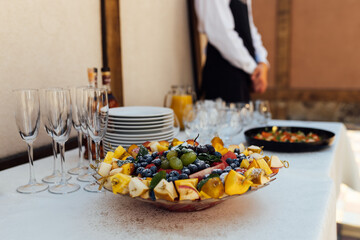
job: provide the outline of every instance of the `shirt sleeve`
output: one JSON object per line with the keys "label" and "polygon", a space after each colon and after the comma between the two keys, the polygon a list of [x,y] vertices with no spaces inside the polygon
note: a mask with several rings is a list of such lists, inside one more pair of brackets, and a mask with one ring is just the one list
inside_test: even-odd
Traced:
{"label": "shirt sleeve", "polygon": [[229,4],[229,0],[195,0],[195,6],[196,12],[199,22],[199,30],[204,32],[207,36],[209,42],[217,48],[223,57],[227,60],[234,66],[241,69],[250,74],[252,74],[255,69],[257,64],[248,51],[239,35],[234,29],[235,25]]}
{"label": "shirt sleeve", "polygon": [[255,25],[253,20],[252,9],[252,5],[251,0],[248,0],[248,4],[249,20],[251,35],[252,35],[253,45],[255,49],[255,57],[257,62],[263,62],[267,64],[269,67],[269,63],[267,59],[268,53],[264,46],[262,41],[261,36],[258,31]]}

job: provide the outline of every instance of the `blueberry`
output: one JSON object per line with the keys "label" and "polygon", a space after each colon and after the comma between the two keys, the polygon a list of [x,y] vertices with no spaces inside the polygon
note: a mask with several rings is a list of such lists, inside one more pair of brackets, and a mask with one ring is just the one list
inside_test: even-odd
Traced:
{"label": "blueberry", "polygon": [[143,167],[138,167],[136,170],[136,174],[141,174],[142,172],[145,168]]}
{"label": "blueberry", "polygon": [[165,151],[163,152],[163,156],[166,157],[166,156],[169,151],[168,149],[167,151]]}
{"label": "blueberry", "polygon": [[161,164],[161,160],[158,158],[157,158],[151,161],[153,162],[150,162],[156,165],[154,166],[160,166]]}
{"label": "blueberry", "polygon": [[235,163],[238,168],[240,165],[240,161],[237,159],[236,159],[233,161],[234,165]]}
{"label": "blueberry", "polygon": [[151,168],[150,166],[150,169],[152,173],[156,173],[157,171],[157,167],[156,166],[152,166]]}
{"label": "blueberry", "polygon": [[190,150],[196,151],[196,147],[192,145],[189,145],[188,144],[187,149],[192,149]]}
{"label": "blueberry", "polygon": [[193,163],[193,164],[198,165],[201,160],[200,159],[196,159]]}
{"label": "blueberry", "polygon": [[208,144],[205,145],[210,155],[211,153],[212,155],[215,153],[215,149],[212,145]]}
{"label": "blueberry", "polygon": [[205,164],[205,168],[209,168],[211,166],[209,164]]}
{"label": "blueberry", "polygon": [[223,172],[221,169],[215,169],[211,172],[214,174],[218,174],[221,175]]}
{"label": "blueberry", "polygon": [[175,171],[171,171],[169,174],[170,177],[179,177],[180,173],[179,175],[179,172]]}
{"label": "blueberry", "polygon": [[207,153],[208,151],[207,147],[202,145],[198,145],[196,148],[197,153]]}
{"label": "blueberry", "polygon": [[210,174],[205,174],[204,177],[204,179],[208,178]]}
{"label": "blueberry", "polygon": [[246,159],[246,158],[245,154],[241,153],[239,156],[240,161],[241,160]]}
{"label": "blueberry", "polygon": [[151,177],[152,175],[152,171],[149,169],[144,169],[141,174],[143,178],[144,177]]}
{"label": "blueberry", "polygon": [[191,172],[189,168],[185,167],[182,169],[182,173],[189,175],[191,174]]}
{"label": "blueberry", "polygon": [[141,162],[139,163],[146,161],[143,156],[138,156],[138,162]]}
{"label": "blueberry", "polygon": [[149,164],[151,164],[153,160],[151,157],[150,158],[146,158],[146,162]]}
{"label": "blueberry", "polygon": [[145,167],[149,164],[145,161],[141,162],[140,163],[142,167]]}
{"label": "blueberry", "polygon": [[132,161],[136,160],[131,156],[130,156],[126,158],[126,160],[134,162]]}
{"label": "blueberry", "polygon": [[188,179],[189,178],[187,174],[183,173],[181,173],[178,178],[181,179]]}
{"label": "blueberry", "polygon": [[167,172],[166,174],[166,179],[170,178],[169,177],[169,174]]}
{"label": "blueberry", "polygon": [[238,148],[237,147],[234,151],[235,154],[240,154],[240,149]]}
{"label": "blueberry", "polygon": [[227,164],[231,165],[234,161],[233,159],[229,158],[227,158],[226,161]]}
{"label": "blueberry", "polygon": [[224,170],[224,172],[228,172],[232,170],[232,167],[231,166],[227,166]]}
{"label": "blueberry", "polygon": [[158,156],[159,156],[159,153],[157,152],[153,152],[151,156],[152,156],[153,160],[154,159]]}
{"label": "blueberry", "polygon": [[237,165],[234,163],[233,163],[229,166],[233,169],[237,168]]}
{"label": "blueberry", "polygon": [[199,170],[202,170],[206,168],[206,165],[204,161],[200,160],[197,162],[196,161],[194,162],[196,166],[197,166]]}
{"label": "blueberry", "polygon": [[221,153],[217,152],[215,152],[214,155],[220,158],[222,157]]}
{"label": "blueberry", "polygon": [[198,167],[194,164],[190,164],[189,163],[188,168],[192,174],[193,173],[194,173],[198,171]]}
{"label": "blueberry", "polygon": [[174,181],[175,177],[170,177],[166,180],[169,182],[175,181],[175,179]]}

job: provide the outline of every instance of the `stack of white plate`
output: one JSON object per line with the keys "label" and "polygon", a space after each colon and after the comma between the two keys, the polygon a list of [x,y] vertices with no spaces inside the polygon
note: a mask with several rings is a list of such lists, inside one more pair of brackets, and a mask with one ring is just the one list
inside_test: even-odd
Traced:
{"label": "stack of white plate", "polygon": [[103,140],[104,150],[109,152],[113,147],[113,149],[120,145],[124,147],[128,147],[133,144],[141,144],[147,141],[159,141],[164,140],[171,141],[174,137],[175,132],[174,127],[174,114],[171,108],[139,106],[135,106],[133,107],[122,107],[109,109],[109,115],[107,131]]}

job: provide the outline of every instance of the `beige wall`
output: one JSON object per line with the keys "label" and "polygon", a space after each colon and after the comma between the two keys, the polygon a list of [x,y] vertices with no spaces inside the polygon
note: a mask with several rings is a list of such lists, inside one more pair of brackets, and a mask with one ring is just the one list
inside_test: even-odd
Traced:
{"label": "beige wall", "polygon": [[134,105],[147,105],[162,106],[164,97],[171,85],[178,84],[192,84],[193,79],[192,72],[189,32],[188,27],[186,1],[182,0],[120,0],[120,13],[123,73],[124,97],[125,106]]}
{"label": "beige wall", "polygon": [[[60,1],[38,0],[27,1],[21,0],[5,0],[0,2],[0,82],[1,86],[0,95],[1,108],[0,115],[0,157],[2,157],[27,150],[25,144],[20,138],[14,120],[14,113],[13,108],[15,99],[12,98],[12,89],[19,88],[42,88],[52,86],[66,86],[87,84],[86,67],[91,66],[101,66],[100,4],[98,0],[64,0]],[[35,147],[41,145],[50,144],[50,138],[44,133],[42,125],[40,134],[35,143]],[[76,131],[72,130],[73,136]]]}
{"label": "beige wall", "polygon": [[293,12],[292,21],[291,72],[291,87],[296,88],[327,89],[360,89],[360,70],[359,66],[360,52],[360,16],[359,12],[360,6],[360,1],[354,0],[320,0],[316,1],[310,0],[298,0],[293,2],[292,10]]}

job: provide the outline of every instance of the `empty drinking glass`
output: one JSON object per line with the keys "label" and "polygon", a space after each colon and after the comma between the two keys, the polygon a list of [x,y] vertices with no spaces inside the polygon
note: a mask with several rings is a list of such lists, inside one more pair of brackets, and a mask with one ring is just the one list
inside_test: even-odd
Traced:
{"label": "empty drinking glass", "polygon": [[76,87],[73,87],[69,88],[71,100],[72,110],[72,121],[74,129],[77,131],[78,135],[78,148],[79,160],[77,166],[73,168],[68,171],[70,174],[77,175],[86,171],[88,169],[87,168],[84,164],[83,156],[82,151],[82,134],[80,118],[79,111],[79,107],[77,103],[78,88]]}
{"label": "empty drinking glass", "polygon": [[[42,181],[48,183],[56,183],[60,181],[61,179],[61,175],[60,171],[56,168],[58,158],[57,157],[57,150],[58,152],[57,144],[53,138],[52,138],[50,129],[47,128],[45,124],[47,116],[46,114],[45,105],[46,100],[45,99],[45,95],[46,91],[52,89],[50,88],[46,89],[39,89],[40,101],[40,111],[41,119],[43,123],[45,131],[51,138],[52,140],[53,162],[53,167],[52,174],[43,178]],[[68,180],[72,177],[68,174],[65,175]],[[59,89],[60,91],[60,88],[52,88],[55,89]]]}
{"label": "empty drinking glass", "polygon": [[71,108],[70,91],[65,89],[52,89],[46,90],[45,97],[45,109],[47,117],[45,124],[47,128],[51,131],[51,135],[55,141],[59,144],[61,161],[61,174],[62,176],[60,182],[55,185],[50,187],[49,190],[52,193],[61,194],[70,193],[76,191],[80,189],[80,185],[73,183],[69,183],[66,178],[65,163],[65,143],[69,137],[72,125]]}
{"label": "empty drinking glass", "polygon": [[[96,166],[100,161],[100,143],[104,136],[106,132],[108,121],[109,108],[108,101],[108,97],[107,92],[105,88],[90,88],[84,90],[84,105],[87,127],[90,137],[94,141],[95,145],[95,149],[96,157],[95,163],[90,163]],[[100,192],[104,190],[99,190],[94,178],[92,182],[84,187],[85,190],[91,192]]]}
{"label": "empty drinking glass", "polygon": [[256,100],[255,102],[255,106],[254,117],[255,121],[260,125],[267,125],[269,120],[271,120],[271,116],[270,105],[269,101],[265,100]]}
{"label": "empty drinking glass", "polygon": [[28,152],[30,171],[30,176],[29,183],[25,185],[18,187],[17,191],[21,193],[35,193],[43,191],[48,189],[48,185],[44,183],[38,183],[35,178],[33,158],[33,147],[32,145],[36,138],[38,134],[40,119],[40,110],[39,97],[38,90],[30,89],[26,89],[22,90],[14,90],[15,100],[16,105],[15,108],[15,114],[16,124],[18,128],[21,138],[27,143],[28,147]]}

